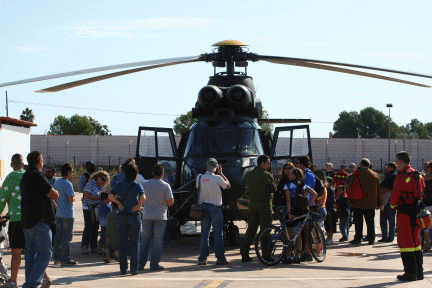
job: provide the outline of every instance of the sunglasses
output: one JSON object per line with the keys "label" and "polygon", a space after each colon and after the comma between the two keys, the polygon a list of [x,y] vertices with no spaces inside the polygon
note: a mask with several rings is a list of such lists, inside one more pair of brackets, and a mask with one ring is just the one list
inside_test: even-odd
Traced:
{"label": "sunglasses", "polygon": [[102,182],[106,183],[104,182],[107,182],[107,179],[105,178],[100,178],[102,181]]}
{"label": "sunglasses", "polygon": [[282,169],[286,170],[290,170],[294,168],[290,166],[289,166],[287,166]]}

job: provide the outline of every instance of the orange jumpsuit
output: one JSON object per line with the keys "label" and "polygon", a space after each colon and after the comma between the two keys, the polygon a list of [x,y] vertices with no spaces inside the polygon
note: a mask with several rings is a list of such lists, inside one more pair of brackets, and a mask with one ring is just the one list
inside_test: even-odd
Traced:
{"label": "orange jumpsuit", "polygon": [[[415,198],[421,198],[425,185],[423,177],[420,174],[418,184],[412,175],[406,173],[416,171],[409,165],[397,173],[397,176],[394,181],[393,190],[391,194],[390,203],[392,209],[397,210],[398,206],[405,204],[413,204]],[[410,215],[398,212],[396,217],[397,223],[397,242],[401,252],[412,252],[421,250],[420,232],[421,228],[416,225],[413,228],[411,221],[411,217]]]}

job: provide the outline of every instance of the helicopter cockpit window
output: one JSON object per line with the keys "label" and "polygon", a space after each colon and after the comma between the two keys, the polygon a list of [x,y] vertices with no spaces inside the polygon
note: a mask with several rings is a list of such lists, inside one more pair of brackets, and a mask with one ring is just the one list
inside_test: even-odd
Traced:
{"label": "helicopter cockpit window", "polygon": [[139,149],[139,155],[143,157],[156,157],[156,149],[155,142],[156,138],[155,136],[156,132],[154,131],[145,130],[141,130],[140,144]]}
{"label": "helicopter cockpit window", "polygon": [[243,156],[257,155],[261,155],[264,154],[260,139],[259,134],[256,129],[241,129],[241,134],[239,146],[239,153]]}
{"label": "helicopter cockpit window", "polygon": [[239,154],[243,156],[258,155],[263,154],[263,150],[258,133],[255,129],[239,129],[241,128],[233,129],[216,129],[197,129],[191,132],[185,152],[185,155],[192,156],[218,155],[223,154]]}

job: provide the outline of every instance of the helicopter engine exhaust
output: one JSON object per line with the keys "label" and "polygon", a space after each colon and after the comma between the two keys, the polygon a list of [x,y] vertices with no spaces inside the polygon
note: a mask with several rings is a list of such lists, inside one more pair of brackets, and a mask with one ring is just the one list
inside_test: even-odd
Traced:
{"label": "helicopter engine exhaust", "polygon": [[219,105],[223,98],[223,94],[222,90],[218,87],[213,85],[206,85],[199,91],[198,100],[199,105],[205,109],[208,110],[214,109]]}
{"label": "helicopter engine exhaust", "polygon": [[232,86],[228,89],[226,98],[228,103],[229,107],[236,111],[242,112],[250,109],[250,107],[253,103],[253,97],[252,93],[249,88],[243,85],[241,85],[237,84]]}

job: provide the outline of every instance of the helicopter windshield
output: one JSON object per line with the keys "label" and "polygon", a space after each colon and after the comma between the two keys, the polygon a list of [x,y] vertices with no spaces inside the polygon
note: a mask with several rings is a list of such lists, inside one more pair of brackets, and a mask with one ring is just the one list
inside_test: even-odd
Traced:
{"label": "helicopter windshield", "polygon": [[228,154],[231,155],[235,154],[243,156],[259,155],[263,154],[263,150],[259,136],[256,128],[225,127],[217,128],[204,128],[192,129],[185,152],[185,156],[199,156]]}

